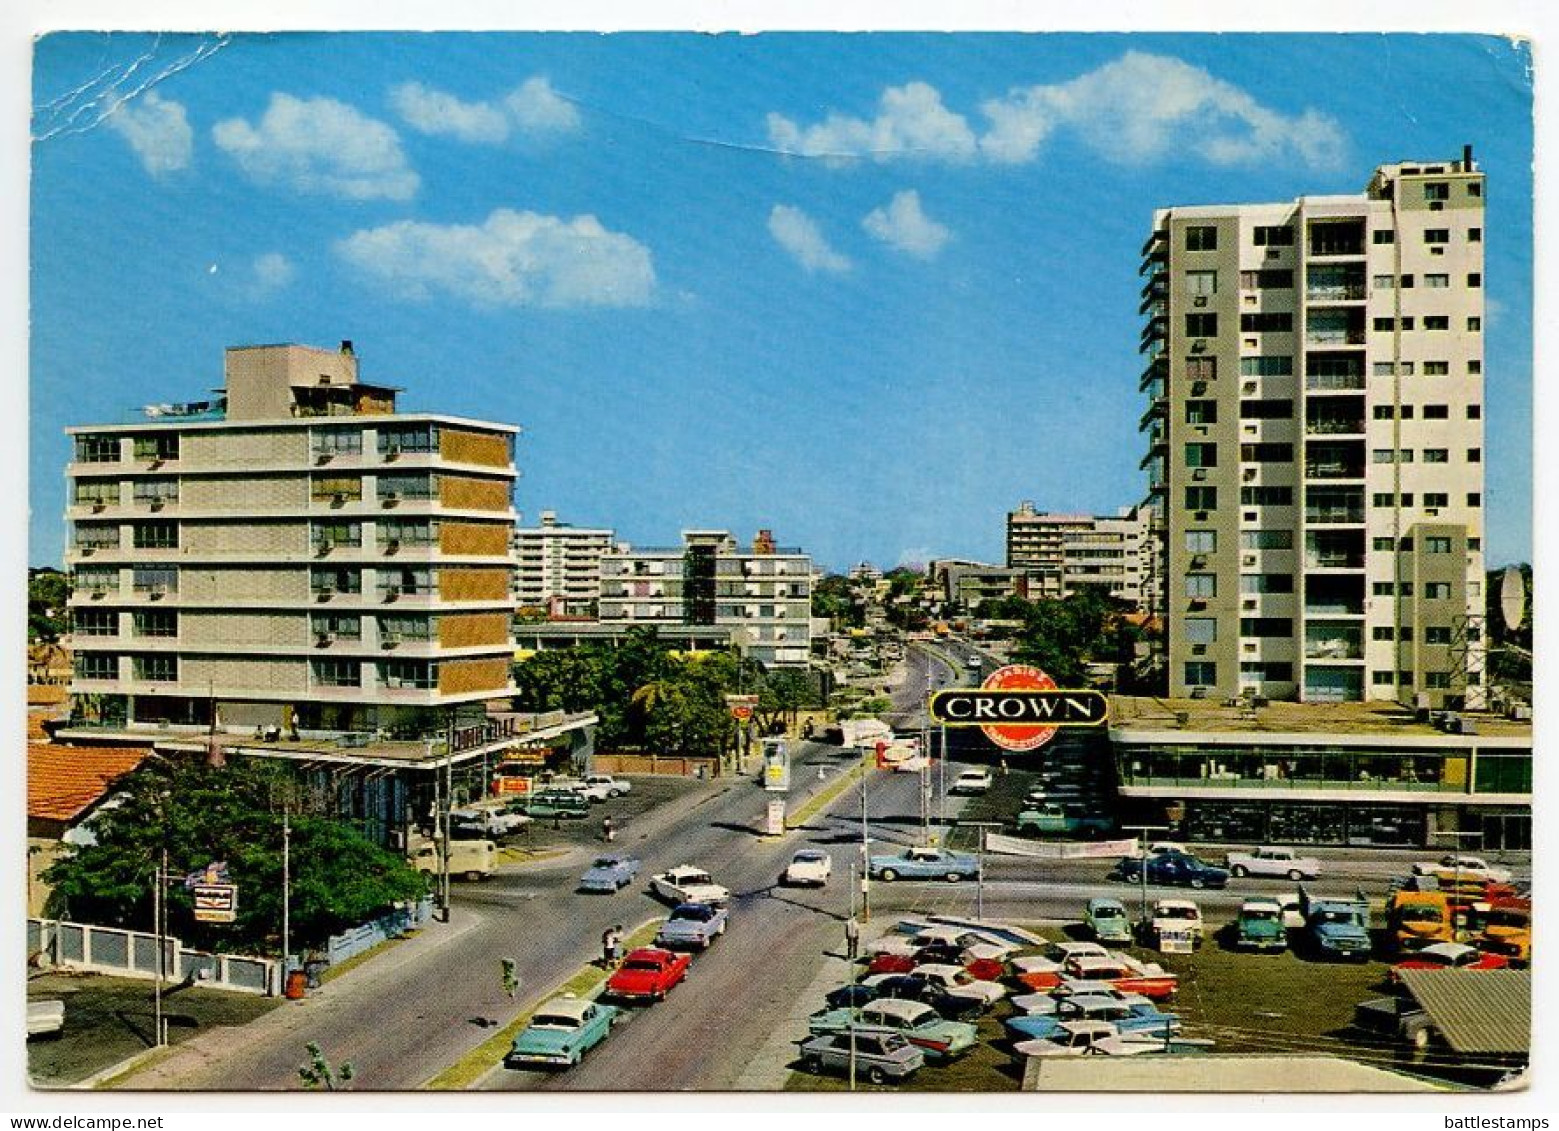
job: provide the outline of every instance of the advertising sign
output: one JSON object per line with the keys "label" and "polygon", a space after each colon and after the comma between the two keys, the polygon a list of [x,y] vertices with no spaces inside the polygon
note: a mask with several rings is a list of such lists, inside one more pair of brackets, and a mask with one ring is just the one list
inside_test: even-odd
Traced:
{"label": "advertising sign", "polygon": [[193,885],[194,917],[197,922],[231,923],[235,921],[237,888],[232,884],[201,884]]}
{"label": "advertising sign", "polygon": [[1030,665],[1008,665],[990,674],[978,689],[960,688],[938,692],[929,699],[929,713],[933,722],[949,726],[978,726],[993,743],[1009,751],[1031,751],[1048,743],[1062,726],[1101,726],[1107,720],[1108,700],[1099,691],[1059,689],[1049,674]]}

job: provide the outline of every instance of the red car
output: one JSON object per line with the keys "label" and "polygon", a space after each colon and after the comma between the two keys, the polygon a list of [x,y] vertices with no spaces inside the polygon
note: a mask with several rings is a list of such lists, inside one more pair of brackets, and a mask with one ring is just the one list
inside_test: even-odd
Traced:
{"label": "red car", "polygon": [[607,982],[605,992],[608,997],[625,1000],[655,1001],[664,1000],[670,990],[685,978],[691,961],[691,954],[673,952],[662,948],[644,947],[630,952]]}
{"label": "red car", "polygon": [[956,951],[951,957],[935,952],[935,948],[927,947],[911,955],[879,954],[874,957],[868,967],[868,975],[883,974],[911,974],[918,966],[930,963],[937,963],[960,966],[976,979],[984,981],[999,981],[1006,975],[1006,968],[1002,962],[992,959],[976,959],[962,961]]}
{"label": "red car", "polygon": [[1151,963],[1136,967],[1110,959],[1091,957],[1080,957],[1067,960],[1064,969],[1064,981],[1085,990],[1090,983],[1108,986],[1126,992],[1139,993],[1156,1002],[1165,1000],[1174,995],[1178,987],[1178,976]]}
{"label": "red car", "polygon": [[1441,942],[1427,946],[1413,953],[1412,957],[1394,965],[1389,976],[1392,981],[1400,981],[1399,971],[1411,969],[1454,969],[1477,970],[1502,969],[1509,966],[1509,958],[1504,955],[1488,953],[1466,944]]}

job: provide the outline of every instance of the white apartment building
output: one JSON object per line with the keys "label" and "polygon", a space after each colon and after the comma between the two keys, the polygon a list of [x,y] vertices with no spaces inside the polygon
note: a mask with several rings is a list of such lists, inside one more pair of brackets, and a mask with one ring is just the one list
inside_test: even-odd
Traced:
{"label": "white apartment building", "polygon": [[682,546],[669,548],[619,547],[601,557],[600,621],[612,625],[721,626],[729,628],[746,655],[770,666],[801,666],[810,662],[812,562],[800,549],[776,546],[769,531],[761,530],[749,549],[742,549],[728,531],[684,530]]}
{"label": "white apartment building", "polygon": [[609,529],[575,527],[558,521],[555,512],[547,510],[540,513],[538,527],[516,529],[514,534],[515,564],[515,603],[519,609],[544,609],[549,616],[595,616],[601,592],[601,557],[613,547],[614,533]]}
{"label": "white apartment building", "polygon": [[1087,586],[1100,587],[1136,608],[1145,608],[1144,583],[1148,562],[1148,514],[1144,508],[1124,508],[1115,516],[1038,512],[1031,501],[1025,501],[1006,517],[1006,564],[1010,568],[1023,570],[1028,575],[1030,599],[1062,599]]}
{"label": "white apartment building", "polygon": [[74,456],[67,468],[72,634],[71,726],[88,731],[311,735],[354,733],[370,738],[413,738],[461,725],[486,726],[486,704],[511,693],[512,629],[510,536],[513,527],[514,427],[441,414],[396,412],[396,389],[361,381],[350,342],[337,351],[288,344],[227,349],[225,393],[211,403],[157,406],[146,422],[72,427]]}
{"label": "white apartment building", "polygon": [[1289,203],[1168,208],[1156,212],[1143,263],[1147,410],[1141,422],[1160,559],[1171,696],[1231,696],[1241,693],[1309,701],[1379,699],[1432,707],[1480,706],[1483,700],[1483,300],[1485,179],[1468,148],[1459,160],[1382,165],[1359,196],[1305,196]]}

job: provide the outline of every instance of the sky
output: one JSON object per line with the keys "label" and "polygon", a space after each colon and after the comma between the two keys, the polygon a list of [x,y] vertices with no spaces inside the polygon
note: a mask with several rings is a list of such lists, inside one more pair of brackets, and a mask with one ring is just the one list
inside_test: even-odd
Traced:
{"label": "sky", "polygon": [[57,566],[63,557],[65,426],[130,420],[142,404],[203,399],[221,382],[223,348],[247,343],[354,341],[364,380],[405,387],[401,407],[519,423],[517,506],[528,524],[543,510],[642,544],[675,544],[682,529],[728,528],[745,540],[762,527],[832,570],[954,556],[1001,561],[1006,511],[1029,499],[1042,509],[1107,514],[1141,501],[1139,253],[1156,207],[1361,192],[1378,163],[1456,159],[1469,143],[1487,176],[1485,550],[1490,567],[1532,557],[1532,110],[1529,50],[1500,37],[1392,34],[253,34],[228,36],[60,33],[35,47],[31,206],[30,563]]}

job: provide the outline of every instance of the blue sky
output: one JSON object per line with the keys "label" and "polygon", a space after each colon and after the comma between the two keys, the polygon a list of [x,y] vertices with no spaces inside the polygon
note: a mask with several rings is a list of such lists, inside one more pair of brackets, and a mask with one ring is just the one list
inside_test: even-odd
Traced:
{"label": "blue sky", "polygon": [[407,387],[403,405],[520,423],[518,506],[529,521],[543,508],[645,544],[672,544],[682,528],[772,529],[832,568],[954,555],[1000,560],[1004,513],[1024,498],[1048,509],[1105,512],[1140,501],[1138,253],[1155,207],[1360,192],[1377,163],[1454,158],[1470,142],[1488,176],[1486,551],[1490,565],[1531,558],[1531,99],[1526,52],[1499,38],[1440,35],[843,35],[281,34],[215,37],[73,34],[45,37],[36,47],[31,246],[31,563],[60,562],[66,425],[120,419],[141,404],[202,398],[219,380],[226,345],[354,339],[366,379]]}

